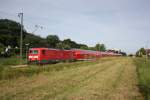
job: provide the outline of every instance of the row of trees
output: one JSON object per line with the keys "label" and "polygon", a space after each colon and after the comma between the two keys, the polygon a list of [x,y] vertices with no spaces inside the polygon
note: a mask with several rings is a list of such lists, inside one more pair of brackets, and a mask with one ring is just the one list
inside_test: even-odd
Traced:
{"label": "row of trees", "polygon": [[48,35],[46,39],[49,47],[53,48],[66,49],[76,48],[88,50],[104,51],[106,50],[106,48],[104,44],[98,44],[100,43],[97,44],[93,47],[88,47],[87,45],[83,44],[79,44],[74,41],[73,41],[70,39],[64,39],[62,42],[57,35]]}
{"label": "row of trees", "polygon": [[[104,51],[106,50],[106,48],[104,44],[97,44],[93,47],[89,47],[85,44],[80,44],[75,42],[70,39],[69,38],[64,40],[60,40],[58,36],[56,35],[49,35],[45,38],[40,37],[33,34],[29,33],[24,29],[23,30],[23,49],[25,53],[26,45],[26,44],[30,44],[29,47],[47,47],[52,48],[65,49],[69,49],[73,48],[89,50]],[[6,19],[0,19],[0,53],[6,50],[4,49],[9,46],[10,47],[16,50],[13,51],[18,51],[19,46],[20,42],[20,24],[14,21]]]}

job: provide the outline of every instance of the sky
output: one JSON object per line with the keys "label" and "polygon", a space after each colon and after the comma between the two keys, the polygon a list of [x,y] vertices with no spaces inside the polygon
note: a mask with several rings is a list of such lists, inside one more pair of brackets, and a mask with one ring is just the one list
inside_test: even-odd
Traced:
{"label": "sky", "polygon": [[83,43],[89,46],[93,46],[97,43],[104,43],[108,49],[117,48],[122,50],[128,53],[135,53],[140,47],[150,48],[150,0],[0,0],[0,18],[7,18],[12,19],[16,21],[20,21],[19,16],[18,18],[17,13],[22,12],[24,13],[24,26],[27,31],[32,33],[35,29],[35,25],[43,26],[43,29],[39,29],[32,34],[38,35],[42,37],[46,37],[47,35],[51,35],[55,34],[59,36],[61,40],[69,38],[74,41],[78,43]]}

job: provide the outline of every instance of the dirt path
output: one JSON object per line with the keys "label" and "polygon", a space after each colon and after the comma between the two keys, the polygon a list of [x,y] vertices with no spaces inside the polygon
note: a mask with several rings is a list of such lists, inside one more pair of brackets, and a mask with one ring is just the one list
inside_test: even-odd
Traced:
{"label": "dirt path", "polygon": [[78,68],[67,69],[57,72],[47,73],[43,73],[37,76],[38,75],[29,78],[25,77],[22,77],[18,79],[9,81],[0,81],[0,98],[3,99],[11,99],[24,100],[22,99],[30,100],[28,99],[37,100],[45,100],[49,99],[54,100],[86,100],[141,100],[143,99],[137,88],[137,83],[136,68],[130,58],[115,58],[115,59],[98,63],[93,65],[77,67]]}

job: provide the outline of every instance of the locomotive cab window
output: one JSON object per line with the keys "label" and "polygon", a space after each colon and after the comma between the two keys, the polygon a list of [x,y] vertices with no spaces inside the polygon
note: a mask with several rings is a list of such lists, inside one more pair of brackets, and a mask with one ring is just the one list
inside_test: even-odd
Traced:
{"label": "locomotive cab window", "polygon": [[34,50],[33,49],[32,54],[38,54],[38,50]]}
{"label": "locomotive cab window", "polygon": [[46,54],[46,50],[42,50],[42,54],[45,55]]}

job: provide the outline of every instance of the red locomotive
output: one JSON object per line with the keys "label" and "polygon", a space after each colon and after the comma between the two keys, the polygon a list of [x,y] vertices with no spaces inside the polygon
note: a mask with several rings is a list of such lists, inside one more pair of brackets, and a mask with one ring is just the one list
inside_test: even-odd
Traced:
{"label": "red locomotive", "polygon": [[73,52],[70,50],[62,50],[58,49],[44,48],[32,48],[29,50],[29,54],[28,58],[29,62],[45,63],[56,62],[54,61],[58,61],[62,60],[60,61],[67,60],[74,60]]}
{"label": "red locomotive", "polygon": [[103,52],[88,50],[75,49],[67,50],[56,49],[48,48],[33,48],[29,49],[28,61],[30,62],[43,63],[47,63],[61,61],[66,61],[81,60],[91,60],[103,57],[110,56],[120,56],[120,54],[118,54],[107,52]]}

